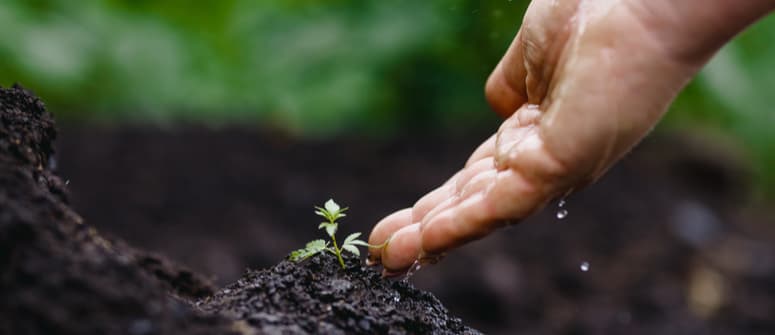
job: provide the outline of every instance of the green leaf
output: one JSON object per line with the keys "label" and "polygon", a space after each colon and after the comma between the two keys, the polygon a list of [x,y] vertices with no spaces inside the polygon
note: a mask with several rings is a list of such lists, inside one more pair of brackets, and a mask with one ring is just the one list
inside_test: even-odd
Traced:
{"label": "green leaf", "polygon": [[318,239],[307,243],[304,249],[300,249],[292,252],[289,258],[292,261],[297,262],[302,261],[326,249],[328,243],[322,239]]}
{"label": "green leaf", "polygon": [[328,242],[327,242],[322,239],[318,239],[308,242],[306,245],[306,249],[314,250],[318,250],[319,251],[326,248],[328,246]]}
{"label": "green leaf", "polygon": [[353,240],[346,244],[353,245],[355,245],[369,247],[380,247],[382,246],[377,246],[371,245],[368,243],[362,240]]}
{"label": "green leaf", "polygon": [[328,235],[333,237],[337,230],[337,224],[327,224],[325,227],[326,231]]}
{"label": "green leaf", "polygon": [[350,244],[350,242],[358,238],[361,234],[360,232],[355,232],[357,233],[353,233],[346,237],[343,243],[345,245]]}
{"label": "green leaf", "polygon": [[341,249],[348,251],[353,254],[357,256],[360,256],[360,252],[358,248],[356,246],[352,245],[345,245],[341,247],[343,248]]}
{"label": "green leaf", "polygon": [[325,209],[334,216],[340,211],[340,207],[333,199],[329,199],[324,205]]}

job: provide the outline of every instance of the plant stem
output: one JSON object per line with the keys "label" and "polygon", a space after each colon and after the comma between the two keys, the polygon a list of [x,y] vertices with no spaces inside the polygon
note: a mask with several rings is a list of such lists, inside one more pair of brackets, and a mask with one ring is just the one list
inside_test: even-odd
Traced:
{"label": "plant stem", "polygon": [[334,248],[336,252],[336,255],[340,264],[342,268],[342,269],[346,269],[343,259],[341,255],[341,250],[338,246],[336,241],[335,234],[331,235],[331,236],[333,243]]}

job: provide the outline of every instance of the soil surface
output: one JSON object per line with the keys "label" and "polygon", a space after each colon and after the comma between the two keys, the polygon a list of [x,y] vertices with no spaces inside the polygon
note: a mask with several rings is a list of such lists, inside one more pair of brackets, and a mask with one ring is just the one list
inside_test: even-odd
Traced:
{"label": "soil surface", "polygon": [[[407,283],[398,283],[380,278],[376,271],[362,267],[356,259],[348,259],[349,268],[345,272],[327,257],[318,256],[302,264],[283,262],[269,270],[248,272],[244,278],[213,296],[214,287],[203,277],[160,256],[131,247],[120,240],[102,236],[70,208],[66,182],[54,175],[53,144],[56,133],[51,115],[46,112],[42,102],[19,86],[0,90],[0,298],[0,334],[298,334],[316,333],[337,334],[404,334],[427,333],[442,334],[479,333],[463,326],[460,320],[449,316],[445,308],[430,294],[419,291]],[[168,235],[169,242],[180,239]]]}
{"label": "soil surface", "polygon": [[155,334],[162,333],[209,334],[226,333],[227,319],[196,314],[188,303],[171,295],[190,298],[212,293],[212,286],[198,276],[159,257],[133,249],[118,241],[104,239],[69,208],[64,182],[52,173],[50,157],[56,132],[53,121],[41,102],[19,86],[0,90],[0,297],[0,334]]}
{"label": "soil surface", "polygon": [[[570,214],[558,221],[556,203],[532,219],[451,253],[444,261],[419,271],[411,280],[417,286],[433,293],[451,312],[476,329],[493,334],[774,334],[775,326],[775,212],[765,203],[755,204],[750,197],[750,182],[744,165],[736,163],[737,148],[720,149],[717,142],[694,136],[664,134],[651,137],[598,183],[569,197],[565,208]],[[268,268],[311,239],[322,238],[312,206],[320,205],[330,197],[351,208],[339,229],[367,233],[380,217],[410,204],[449,177],[488,134],[410,134],[396,139],[373,140],[356,137],[303,141],[279,134],[246,128],[206,128],[191,126],[160,128],[133,126],[116,127],[64,127],[58,164],[73,193],[73,203],[87,221],[138,246],[169,255],[224,285],[239,279],[245,268]],[[580,268],[587,261],[587,272]]]}
{"label": "soil surface", "polygon": [[362,267],[360,258],[345,257],[347,269],[343,270],[334,255],[324,252],[299,264],[285,261],[269,269],[258,271],[249,271],[246,276],[212,296],[196,303],[204,311],[230,316],[247,323],[268,334],[405,334],[478,334],[480,333],[464,326],[461,320],[449,316],[447,311],[433,295],[416,289],[406,281],[396,281],[384,280],[375,270]]}

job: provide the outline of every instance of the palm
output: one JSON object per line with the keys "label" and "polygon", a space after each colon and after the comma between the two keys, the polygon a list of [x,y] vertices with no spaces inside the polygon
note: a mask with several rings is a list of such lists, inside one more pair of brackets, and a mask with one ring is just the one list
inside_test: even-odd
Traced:
{"label": "palm", "polygon": [[[669,57],[660,46],[649,39],[651,33],[637,19],[632,8],[617,1],[601,1],[586,7],[582,1],[533,1],[519,34],[487,83],[487,96],[494,110],[507,118],[494,136],[483,143],[473,154],[464,168],[446,183],[421,199],[413,207],[391,214],[376,226],[369,241],[378,245],[392,235],[388,250],[381,250],[382,262],[386,268],[401,269],[427,254],[438,254],[471,240],[479,238],[508,222],[516,222],[544,206],[548,201],[574,188],[590,182],[602,174],[651,128],[672,98],[694,69]],[[659,81],[651,80],[656,72],[661,76]]]}

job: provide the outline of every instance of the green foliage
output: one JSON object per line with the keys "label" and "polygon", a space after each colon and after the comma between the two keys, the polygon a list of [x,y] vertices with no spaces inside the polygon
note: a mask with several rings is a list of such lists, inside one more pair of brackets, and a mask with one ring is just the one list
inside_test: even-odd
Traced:
{"label": "green foliage", "polygon": [[710,129],[735,138],[753,163],[759,187],[775,196],[775,133],[771,131],[775,122],[775,111],[772,107],[775,101],[770,91],[775,87],[775,44],[771,43],[775,36],[775,16],[770,15],[744,32],[719,52],[679,97],[674,104],[663,125],[664,128],[683,129],[689,128]]}
{"label": "green foliage", "polygon": [[338,245],[335,235],[338,228],[338,224],[337,220],[346,216],[344,213],[348,208],[341,208],[333,199],[329,199],[324,205],[324,207],[315,207],[315,213],[320,216],[328,220],[319,224],[319,229],[324,229],[331,239],[333,244],[330,248],[327,242],[321,239],[309,242],[304,248],[292,252],[289,259],[296,262],[302,261],[319,253],[324,251],[328,251],[337,256],[338,261],[344,270],[345,266],[342,256],[342,252],[346,251],[360,257],[360,252],[357,246],[372,247],[380,247],[385,246],[373,246],[362,240],[357,239],[361,234],[360,232],[352,233],[345,238],[341,246]]}
{"label": "green foliage", "polygon": [[[194,2],[179,0],[99,0],[78,2],[76,7],[70,0],[0,0],[0,86],[17,81],[40,94],[60,120],[202,121],[213,124],[236,122],[279,127],[299,135],[320,136],[357,132],[381,135],[432,128],[437,131],[476,127],[494,127],[497,121],[482,97],[483,84],[516,33],[528,1],[430,0],[300,0],[286,1],[206,0]],[[769,16],[741,35],[721,52],[678,99],[662,128],[713,127],[738,139],[749,150],[762,182],[775,191],[775,134],[769,129],[775,123],[770,88],[775,86],[775,16]]]}
{"label": "green foliage", "polygon": [[67,0],[0,0],[0,84],[8,85],[17,80],[41,95],[58,117],[74,119],[166,121],[175,120],[199,120],[214,123],[250,121],[309,135],[326,135],[357,128],[368,134],[385,134],[404,127],[448,126],[493,120],[482,97],[482,83],[517,29],[526,1],[410,0],[378,1],[374,0],[270,1],[229,0],[189,2],[178,0],[90,0],[74,6]]}
{"label": "green foliage", "polygon": [[317,239],[307,243],[305,248],[294,251],[291,253],[290,258],[293,261],[301,261],[306,259],[322,251],[326,250],[328,246],[328,242],[321,239]]}

